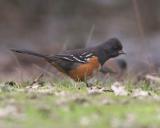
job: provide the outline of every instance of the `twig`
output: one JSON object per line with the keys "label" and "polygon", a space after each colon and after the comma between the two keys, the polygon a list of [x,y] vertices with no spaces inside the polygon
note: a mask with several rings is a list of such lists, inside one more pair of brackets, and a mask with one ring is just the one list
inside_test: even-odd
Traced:
{"label": "twig", "polygon": [[68,46],[70,40],[69,39],[68,37],[63,44],[62,47],[61,51],[63,51],[67,50],[67,46]]}
{"label": "twig", "polygon": [[37,83],[41,80],[44,75],[44,73],[41,73],[38,77],[34,79],[32,83],[29,85],[32,86],[36,83]]}
{"label": "twig", "polygon": [[56,76],[54,74],[50,72],[45,68],[44,69],[39,66],[35,64],[33,64],[34,67],[43,72],[47,74],[52,77]]}
{"label": "twig", "polygon": [[111,89],[105,89],[102,91],[107,92],[115,92]]}
{"label": "twig", "polygon": [[93,35],[93,33],[95,29],[95,24],[93,24],[90,30],[86,43],[87,46],[88,42],[89,44]]}
{"label": "twig", "polygon": [[142,21],[142,17],[140,13],[139,7],[137,1],[138,0],[132,0],[135,14],[136,19],[137,23],[136,21],[138,27],[141,40],[144,44],[145,41],[145,36],[144,27]]}
{"label": "twig", "polygon": [[19,61],[17,57],[13,52],[9,51],[11,55],[12,56],[13,56],[16,62],[16,63],[20,70],[18,70],[19,72],[19,74],[21,81],[25,81],[23,79],[23,70],[22,72],[23,67]]}
{"label": "twig", "polygon": [[145,78],[151,81],[158,83],[160,83],[160,78],[155,76],[150,75],[146,75]]}
{"label": "twig", "polygon": [[144,57],[143,55],[141,56],[145,59],[143,60],[148,63],[149,62],[148,57],[149,59],[150,53],[147,51],[149,51],[149,47],[148,49],[147,45],[145,45],[147,41],[145,37],[146,37],[145,34],[144,28],[142,20],[142,16],[140,12],[137,0],[132,0],[133,4],[134,11],[135,13],[136,21],[140,37],[140,41],[142,42],[142,46],[141,44],[138,50],[139,54],[141,54],[143,48],[143,52],[147,53],[147,55],[146,53]]}

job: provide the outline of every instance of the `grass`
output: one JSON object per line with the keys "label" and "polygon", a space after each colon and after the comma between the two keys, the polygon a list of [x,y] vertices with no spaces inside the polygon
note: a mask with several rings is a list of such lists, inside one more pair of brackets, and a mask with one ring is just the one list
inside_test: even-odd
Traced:
{"label": "grass", "polygon": [[[142,128],[160,127],[160,99],[158,91],[157,91],[150,86],[144,82],[140,83],[138,87],[131,84],[131,82],[127,82],[123,83],[129,93],[128,95],[124,96],[116,96],[114,92],[108,92],[102,91],[98,93],[96,92],[102,88],[95,88],[95,92],[91,94],[89,93],[89,89],[85,87],[81,82],[79,85],[80,89],[74,85],[72,81],[66,80],[61,81],[51,82],[45,82],[37,83],[31,88],[26,88],[30,82],[18,83],[0,83],[0,123],[2,128],[36,128],[34,127],[41,128],[54,128],[74,128],[82,128],[133,128],[137,127]],[[150,93],[146,96],[132,96],[133,91],[137,88]],[[103,88],[106,88],[107,83],[105,83]],[[109,82],[109,85],[112,85],[112,82]]]}

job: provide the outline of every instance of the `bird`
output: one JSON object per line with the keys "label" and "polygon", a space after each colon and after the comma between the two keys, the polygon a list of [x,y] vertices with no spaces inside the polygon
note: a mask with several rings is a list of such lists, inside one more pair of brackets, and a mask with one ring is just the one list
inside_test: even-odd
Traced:
{"label": "bird", "polygon": [[119,39],[115,38],[110,38],[110,39],[106,41],[101,44],[94,46],[86,48],[80,49],[76,49],[63,51],[59,53],[52,55],[42,54],[28,50],[24,49],[20,50],[14,49],[9,49],[13,52],[31,55],[36,56],[42,58],[48,62],[58,70],[63,73],[65,74],[74,80],[79,82],[83,81],[84,82],[88,85],[86,81],[94,76],[94,74],[98,72],[105,62],[111,58],[117,57],[118,56],[122,54],[127,54],[123,51],[123,47]]}
{"label": "bird", "polygon": [[126,73],[128,66],[126,60],[122,59],[123,58],[119,59],[115,58],[117,59],[111,59],[105,62],[105,63],[101,69],[100,72],[106,76],[112,76],[117,79],[119,79],[119,80],[123,78]]}

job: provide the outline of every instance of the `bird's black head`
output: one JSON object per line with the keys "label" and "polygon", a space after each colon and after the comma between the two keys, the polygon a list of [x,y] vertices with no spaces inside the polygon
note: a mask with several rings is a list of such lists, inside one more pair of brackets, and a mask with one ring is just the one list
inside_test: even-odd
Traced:
{"label": "bird's black head", "polygon": [[102,50],[103,49],[105,51],[106,55],[110,58],[119,56],[121,54],[125,54],[123,51],[123,47],[120,41],[116,38],[112,38],[110,39],[104,43],[100,46]]}

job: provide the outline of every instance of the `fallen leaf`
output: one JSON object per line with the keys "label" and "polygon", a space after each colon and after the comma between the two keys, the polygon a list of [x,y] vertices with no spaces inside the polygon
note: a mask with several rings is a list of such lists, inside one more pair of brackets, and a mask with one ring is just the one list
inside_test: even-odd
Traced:
{"label": "fallen leaf", "polygon": [[126,90],[124,86],[120,85],[122,84],[118,82],[115,82],[111,87],[111,88],[113,91],[115,95],[120,96],[127,96],[128,95],[128,91]]}
{"label": "fallen leaf", "polygon": [[102,88],[96,87],[91,87],[87,89],[89,95],[95,95],[104,93],[106,90],[103,86]]}
{"label": "fallen leaf", "polygon": [[140,97],[138,96],[143,97],[149,96],[149,92],[147,91],[145,91],[141,89],[134,89],[132,93],[132,96],[135,97]]}

